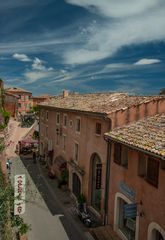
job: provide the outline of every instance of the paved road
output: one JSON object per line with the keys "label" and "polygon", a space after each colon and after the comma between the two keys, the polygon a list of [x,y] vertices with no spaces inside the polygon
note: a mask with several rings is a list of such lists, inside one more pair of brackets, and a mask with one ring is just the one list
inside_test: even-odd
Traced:
{"label": "paved road", "polygon": [[28,234],[28,240],[89,240],[93,239],[88,232],[88,229],[78,220],[77,216],[73,216],[72,208],[72,204],[66,192],[58,192],[62,190],[57,189],[57,185],[55,180],[49,179],[42,168],[39,163],[35,164],[32,161],[31,157],[21,157],[21,160],[18,156],[12,159],[12,180],[15,174],[26,174],[26,209],[25,213],[23,217],[27,223],[31,225],[32,230]]}

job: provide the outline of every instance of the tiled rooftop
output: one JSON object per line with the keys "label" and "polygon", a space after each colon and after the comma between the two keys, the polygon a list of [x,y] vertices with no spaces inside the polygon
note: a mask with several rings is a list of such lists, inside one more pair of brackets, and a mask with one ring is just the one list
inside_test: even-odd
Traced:
{"label": "tiled rooftop", "polygon": [[56,96],[49,101],[41,104],[39,105],[45,106],[49,106],[57,108],[72,110],[75,110],[99,113],[105,113],[107,114],[114,111],[121,109],[126,108],[130,106],[139,104],[143,102],[147,102],[153,98],[161,98],[160,96],[154,97],[146,96],[148,97],[136,96],[128,96],[128,94],[124,93],[92,93],[90,94],[70,94],[66,97],[60,96]]}
{"label": "tiled rooftop", "polygon": [[15,87],[12,87],[10,88],[5,89],[5,91],[14,93],[17,92],[15,93],[22,92],[32,93],[24,89]]}
{"label": "tiled rooftop", "polygon": [[105,134],[105,137],[122,142],[131,146],[133,146],[152,153],[162,157],[165,161],[165,113],[163,114],[153,116],[155,117],[146,118],[145,120],[141,120],[135,123],[127,125],[127,126],[121,128],[117,128],[110,132]]}

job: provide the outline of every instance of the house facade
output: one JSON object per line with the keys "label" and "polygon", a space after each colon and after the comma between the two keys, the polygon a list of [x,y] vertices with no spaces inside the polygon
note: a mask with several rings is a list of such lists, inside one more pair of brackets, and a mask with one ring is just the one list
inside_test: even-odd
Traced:
{"label": "house facade", "polygon": [[43,102],[48,101],[51,97],[48,95],[42,95],[40,96],[32,96],[31,98],[33,107],[34,107]]}
{"label": "house facade", "polygon": [[16,95],[12,94],[8,92],[5,92],[4,97],[4,106],[6,111],[10,113],[10,117],[11,116],[15,118],[17,118],[18,114],[18,101],[19,97]]}
{"label": "house facade", "polygon": [[139,240],[143,239],[150,240],[164,240],[165,238],[165,187],[165,109],[163,114],[159,114],[136,122],[123,127],[115,129],[105,135],[105,139],[111,147],[110,162],[109,188],[108,195],[108,207],[107,224],[111,225],[120,237],[122,240]]}
{"label": "house facade", "polygon": [[32,101],[31,99],[32,93],[21,88],[12,87],[14,88],[9,88],[5,89],[5,92],[11,94],[18,96],[18,112],[22,114],[23,113],[29,112],[31,110],[32,106]]}
{"label": "house facade", "polygon": [[165,103],[165,98],[161,97],[139,97],[129,96],[123,93],[111,93],[89,94],[69,94],[65,92],[60,96],[54,97],[51,101],[40,104],[39,130],[40,136],[40,153],[44,158],[52,172],[58,177],[60,177],[61,168],[67,168],[69,172],[69,181],[68,186],[75,197],[78,197],[80,193],[84,194],[88,204],[96,215],[106,224],[108,217],[108,182],[107,164],[110,152],[109,146],[104,139],[104,133],[118,127],[135,121],[148,115],[151,116],[159,112],[163,111],[163,103]]}

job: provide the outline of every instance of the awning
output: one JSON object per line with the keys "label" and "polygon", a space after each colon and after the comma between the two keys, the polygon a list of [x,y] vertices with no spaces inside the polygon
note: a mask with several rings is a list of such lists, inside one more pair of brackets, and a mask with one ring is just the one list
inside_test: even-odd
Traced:
{"label": "awning", "polygon": [[39,141],[35,139],[25,139],[21,140],[21,143],[27,144],[25,143],[33,144],[31,143],[38,144],[39,142]]}

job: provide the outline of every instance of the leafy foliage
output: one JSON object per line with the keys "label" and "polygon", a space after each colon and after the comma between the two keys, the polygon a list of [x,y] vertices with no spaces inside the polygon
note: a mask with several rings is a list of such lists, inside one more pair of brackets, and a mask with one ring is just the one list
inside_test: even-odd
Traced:
{"label": "leafy foliage", "polygon": [[165,95],[165,88],[163,88],[162,90],[161,88],[159,95]]}
{"label": "leafy foliage", "polygon": [[30,225],[26,224],[21,217],[17,215],[15,217],[14,212],[14,190],[11,184],[5,182],[5,177],[0,168],[0,190],[1,188],[0,195],[0,223],[3,228],[4,232],[2,232],[3,238],[5,240],[12,239],[12,234],[11,227],[16,227],[17,231],[21,234],[20,235],[26,234],[30,229]]}

